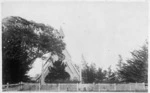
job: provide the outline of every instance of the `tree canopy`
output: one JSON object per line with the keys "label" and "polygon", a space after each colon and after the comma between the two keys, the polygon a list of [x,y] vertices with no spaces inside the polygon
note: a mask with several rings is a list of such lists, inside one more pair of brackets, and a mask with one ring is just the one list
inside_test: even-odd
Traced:
{"label": "tree canopy", "polygon": [[50,52],[54,54],[56,54],[61,57],[65,57],[64,56],[61,51],[65,49],[65,43],[53,33],[55,30],[58,31],[52,27],[50,26],[45,25],[41,23],[37,23],[32,21],[29,21],[20,17],[16,17],[12,16],[10,17],[4,18],[2,21],[2,75],[3,83],[8,83],[6,82],[13,83],[14,83],[22,81],[26,81],[28,80],[28,76],[26,74],[29,70],[31,67],[32,62],[38,57],[40,57],[44,54]]}
{"label": "tree canopy", "polygon": [[102,69],[103,68],[98,67],[100,68],[96,69],[96,65],[93,63],[89,65],[86,63],[85,62],[84,67],[82,71],[82,77],[83,83],[98,83],[105,82],[106,78],[107,71]]}
{"label": "tree canopy", "polygon": [[119,70],[118,68],[119,77],[121,77],[121,80],[124,82],[148,82],[148,42],[145,43],[147,44],[145,44],[140,48],[142,49],[137,50],[133,50],[135,51],[131,52],[132,58],[131,58],[127,60],[126,59],[126,63],[123,63],[121,68]]}

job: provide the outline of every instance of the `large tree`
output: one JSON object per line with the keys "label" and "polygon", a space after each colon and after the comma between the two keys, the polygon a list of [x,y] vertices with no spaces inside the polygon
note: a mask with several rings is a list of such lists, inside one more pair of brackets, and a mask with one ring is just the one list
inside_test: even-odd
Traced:
{"label": "large tree", "polygon": [[6,82],[12,83],[16,83],[22,81],[26,81],[28,80],[28,76],[26,74],[29,70],[31,68],[31,64],[37,57],[41,57],[44,54],[50,52],[54,54],[54,53],[61,57],[63,57],[62,50],[66,49],[65,48],[65,44],[62,40],[62,39],[57,38],[55,34],[53,34],[53,32],[55,29],[53,27],[44,25],[45,24],[37,23],[32,21],[28,21],[20,17],[15,17],[11,16],[11,17],[4,18],[2,21],[2,75],[3,83],[8,83]]}
{"label": "large tree", "polygon": [[126,63],[123,63],[121,68],[118,70],[119,74],[120,78],[121,76],[122,81],[127,82],[148,82],[148,43],[146,42],[147,43],[143,45],[145,46],[140,47],[142,48],[138,50],[133,50],[135,51],[131,52],[132,56],[132,58],[128,59]]}
{"label": "large tree", "polygon": [[61,82],[65,81],[65,80],[70,78],[70,76],[65,70],[65,69],[67,65],[65,63],[60,60],[59,60],[55,62],[53,62],[52,66],[49,67],[49,72],[45,79],[45,82],[48,83],[52,83]]}

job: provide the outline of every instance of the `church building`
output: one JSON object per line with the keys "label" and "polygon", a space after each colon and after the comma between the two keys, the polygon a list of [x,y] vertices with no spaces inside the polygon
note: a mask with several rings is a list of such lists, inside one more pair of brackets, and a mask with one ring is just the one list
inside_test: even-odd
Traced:
{"label": "church building", "polygon": [[[57,59],[58,61],[58,56],[54,55],[56,56],[52,56],[51,53],[50,53],[43,55],[43,56],[40,60],[42,64],[41,65],[41,72],[40,70],[41,74],[40,72],[36,77],[34,77],[35,80],[40,81],[41,81],[41,84],[45,84],[45,79],[49,72],[48,67],[51,66],[52,66],[52,60],[54,63]],[[65,55],[65,59],[62,61],[67,65],[65,69],[66,71],[67,72],[68,72],[70,76],[70,80],[78,80],[79,82],[80,78],[80,72],[79,70],[75,65],[71,59],[71,56],[67,50],[68,49],[63,50],[63,54]],[[62,29],[60,28],[59,32],[58,30],[54,30],[53,32],[57,37],[58,38],[62,39],[64,38],[64,34]],[[35,60],[34,64],[36,62]],[[32,68],[31,71],[32,73]]]}

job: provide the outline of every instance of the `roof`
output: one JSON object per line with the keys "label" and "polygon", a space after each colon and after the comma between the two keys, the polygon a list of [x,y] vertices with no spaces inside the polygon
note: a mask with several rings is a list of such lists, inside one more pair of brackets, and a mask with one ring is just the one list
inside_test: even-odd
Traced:
{"label": "roof", "polygon": [[63,49],[63,53],[66,57],[67,55],[71,60],[71,56],[67,50],[66,48],[64,51]]}
{"label": "roof", "polygon": [[62,28],[61,26],[59,32],[62,37],[64,37],[65,36],[63,31]]}

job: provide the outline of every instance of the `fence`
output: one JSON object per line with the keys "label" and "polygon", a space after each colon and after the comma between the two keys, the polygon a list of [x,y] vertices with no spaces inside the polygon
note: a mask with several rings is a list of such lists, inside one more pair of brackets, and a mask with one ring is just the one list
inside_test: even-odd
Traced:
{"label": "fence", "polygon": [[71,91],[75,92],[80,91],[86,91],[103,92],[124,92],[122,91],[127,92],[134,92],[138,91],[138,92],[142,91],[140,92],[148,91],[148,89],[145,83],[136,83],[120,84],[100,84],[102,83],[96,84],[88,84],[72,83],[73,84],[69,83],[63,83],[55,84],[57,83],[51,84],[46,84],[42,85],[39,83],[25,83],[21,82],[17,84],[11,84],[7,83],[6,85],[3,85],[3,91],[52,91],[54,92],[59,91],[63,92],[61,91]]}
{"label": "fence", "polygon": [[7,84],[2,86],[3,91],[13,91],[20,90],[22,87],[22,82],[15,84],[11,84],[7,83]]}

